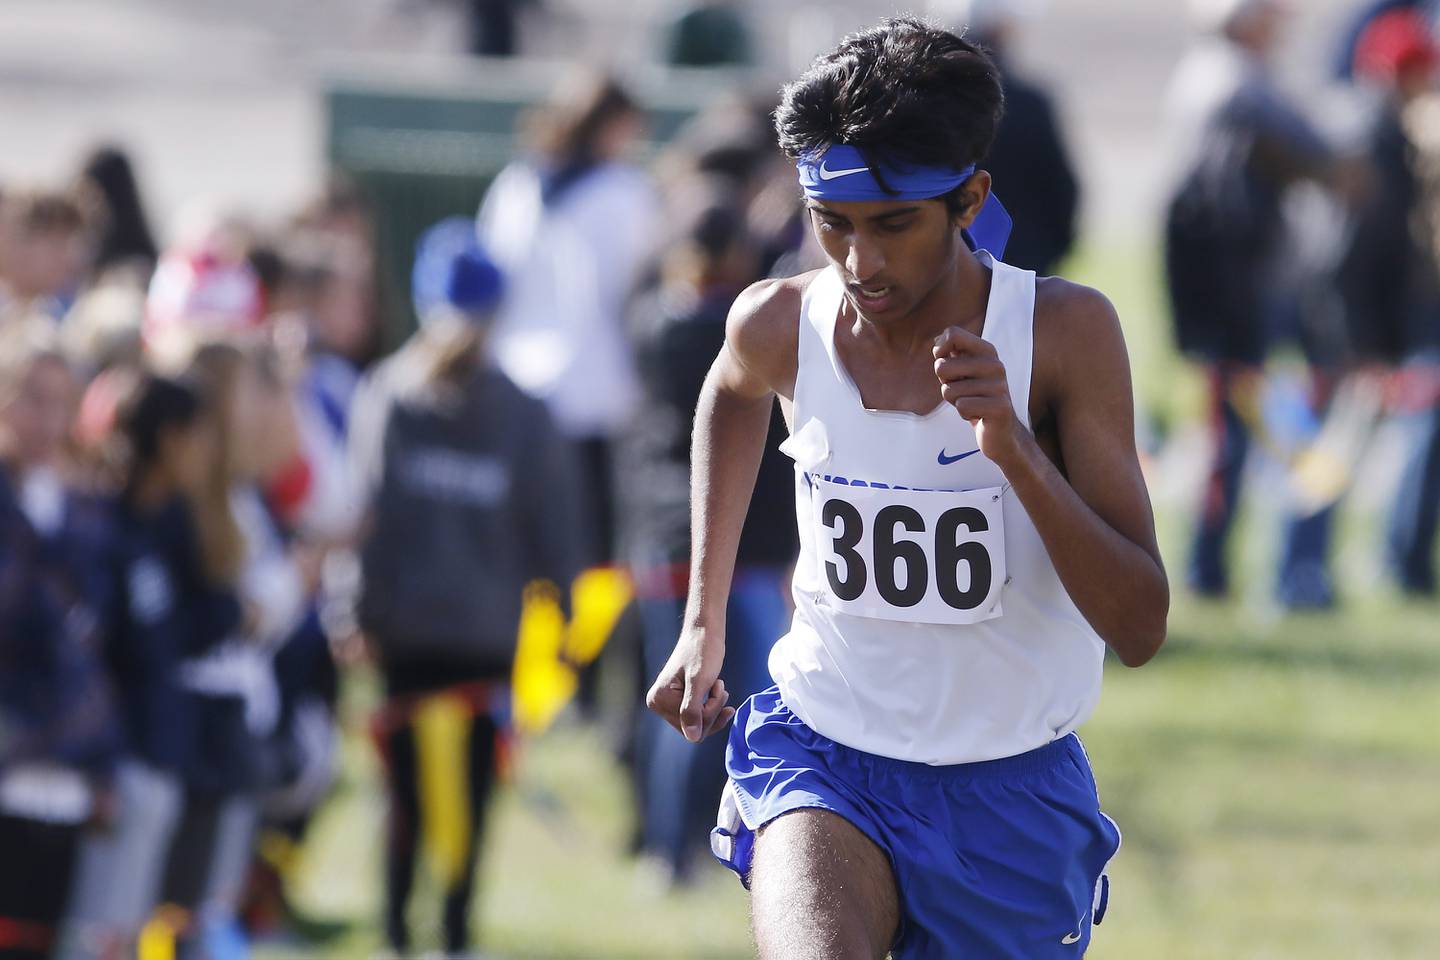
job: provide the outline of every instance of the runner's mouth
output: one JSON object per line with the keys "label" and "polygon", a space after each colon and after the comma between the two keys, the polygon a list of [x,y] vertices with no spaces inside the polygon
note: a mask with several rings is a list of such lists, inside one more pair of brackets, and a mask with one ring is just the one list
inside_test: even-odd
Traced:
{"label": "runner's mouth", "polygon": [[850,291],[859,305],[874,309],[882,309],[891,303],[896,288],[891,285],[875,286],[861,286],[857,284],[849,284]]}

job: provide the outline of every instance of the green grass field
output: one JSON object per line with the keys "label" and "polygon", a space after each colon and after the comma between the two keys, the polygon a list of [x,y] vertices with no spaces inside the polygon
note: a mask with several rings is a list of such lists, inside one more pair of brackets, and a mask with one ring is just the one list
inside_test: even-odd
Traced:
{"label": "green grass field", "polygon": [[[1403,603],[1379,588],[1351,587],[1335,615],[1283,617],[1253,601],[1211,606],[1188,599],[1179,588],[1186,515],[1174,507],[1161,510],[1162,541],[1176,587],[1169,643],[1153,663],[1135,672],[1110,661],[1102,704],[1083,732],[1107,808],[1124,830],[1125,844],[1114,865],[1110,916],[1097,932],[1090,956],[1104,960],[1279,958],[1392,960],[1440,955],[1440,609]],[[504,958],[738,958],[750,955],[745,893],[718,867],[682,895],[662,895],[650,875],[623,856],[629,801],[605,744],[594,731],[565,726],[525,749],[515,783],[502,796],[490,825],[478,910],[485,948]],[[366,956],[377,948],[381,808],[374,762],[359,738],[350,739],[342,787],[319,821],[300,878],[301,897],[311,910],[356,920],[355,933],[325,952],[335,956]],[[1191,415],[1195,383],[1169,351],[1148,260],[1081,257],[1075,274],[1111,292],[1127,325],[1139,396],[1161,424]],[[1252,512],[1236,546],[1243,596],[1270,570],[1268,520]],[[1347,537],[1363,553],[1369,538],[1367,518],[1349,520]],[[271,950],[265,957],[296,956],[296,950]],[[363,684],[351,698],[363,707]]]}
{"label": "green grass field", "polygon": [[[1232,609],[1180,601],[1175,609],[1170,642],[1155,662],[1138,672],[1110,663],[1101,708],[1083,731],[1099,777],[1104,804],[1126,834],[1114,867],[1112,907],[1089,955],[1101,958],[1419,958],[1436,956],[1440,925],[1440,657],[1434,608],[1358,602],[1339,615],[1261,623]],[[598,735],[570,727],[529,746],[491,821],[478,914],[488,948],[505,957],[632,958],[744,958],[749,948],[744,892],[718,868],[684,895],[662,896],[647,873],[622,856],[628,797]],[[366,955],[376,946],[380,812],[374,766],[357,740],[340,793],[320,820],[300,884],[308,907],[358,920],[356,935],[327,951],[336,956]]]}

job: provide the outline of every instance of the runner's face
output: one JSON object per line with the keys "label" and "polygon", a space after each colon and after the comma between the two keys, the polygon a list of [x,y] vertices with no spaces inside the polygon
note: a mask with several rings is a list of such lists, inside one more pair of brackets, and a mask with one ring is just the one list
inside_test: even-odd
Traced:
{"label": "runner's face", "polygon": [[956,254],[962,244],[957,221],[950,215],[944,200],[900,201],[823,201],[807,200],[812,226],[819,244],[844,281],[847,299],[865,319],[879,324],[893,323],[910,314],[954,267]]}

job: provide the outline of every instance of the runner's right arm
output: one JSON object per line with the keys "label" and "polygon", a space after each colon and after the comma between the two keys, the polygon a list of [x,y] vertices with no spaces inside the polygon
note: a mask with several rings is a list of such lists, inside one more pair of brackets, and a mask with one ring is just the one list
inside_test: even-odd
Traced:
{"label": "runner's right arm", "polygon": [[726,342],[707,375],[695,415],[692,448],[691,493],[691,559],[688,597],[681,634],[672,654],[648,693],[647,704],[694,743],[723,727],[735,713],[719,676],[725,652],[725,612],[733,574],[737,548],[763,452],[775,394],[789,396],[793,389],[801,288],[797,279],[752,284],[736,301],[727,320]]}

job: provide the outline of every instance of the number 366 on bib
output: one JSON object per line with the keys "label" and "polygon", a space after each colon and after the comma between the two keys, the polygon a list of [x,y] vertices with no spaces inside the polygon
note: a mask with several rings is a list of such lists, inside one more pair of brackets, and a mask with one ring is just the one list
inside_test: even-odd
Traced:
{"label": "number 366 on bib", "polygon": [[811,474],[814,533],[830,605],[852,615],[921,623],[964,624],[981,622],[1001,615],[1000,592],[1006,578],[1001,487],[962,491],[938,491],[851,485]]}

